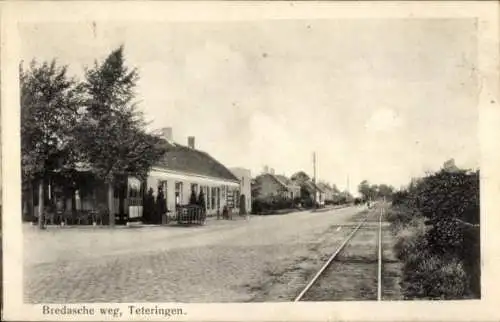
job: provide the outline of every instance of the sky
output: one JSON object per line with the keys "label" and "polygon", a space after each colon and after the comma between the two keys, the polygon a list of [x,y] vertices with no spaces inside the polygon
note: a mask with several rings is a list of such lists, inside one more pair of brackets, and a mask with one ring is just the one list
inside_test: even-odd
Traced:
{"label": "sky", "polygon": [[358,183],[365,179],[374,184],[389,184],[399,187],[427,171],[437,170],[447,159],[454,158],[459,167],[473,168],[479,166],[478,127],[478,97],[476,24],[474,20],[448,19],[391,19],[381,20],[359,19],[340,19],[336,20],[279,20],[238,22],[92,23],[33,23],[20,25],[21,57],[25,62],[35,58],[40,61],[56,58],[60,64],[69,65],[71,74],[81,78],[84,66],[91,66],[95,59],[100,60],[120,45],[124,45],[127,64],[138,68],[140,78],[137,89],[137,99],[152,128],[172,127],[174,140],[187,145],[187,136],[196,136],[196,148],[209,153],[228,167],[243,167],[251,169],[253,175],[258,175],[266,164],[278,174],[291,175],[300,170],[313,174],[313,152],[317,153],[317,177],[355,193]]}

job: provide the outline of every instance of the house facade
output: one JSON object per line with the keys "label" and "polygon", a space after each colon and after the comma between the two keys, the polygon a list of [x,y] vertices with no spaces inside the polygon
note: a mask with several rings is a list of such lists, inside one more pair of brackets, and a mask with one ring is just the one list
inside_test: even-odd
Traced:
{"label": "house facade", "polygon": [[160,134],[165,139],[167,146],[167,151],[162,159],[151,170],[147,180],[146,189],[153,189],[154,196],[160,187],[164,193],[167,210],[174,213],[178,206],[189,204],[193,192],[197,198],[202,190],[208,215],[214,215],[222,212],[225,206],[232,209],[237,208],[240,197],[240,180],[227,168],[207,153],[195,149],[195,137],[188,137],[188,145],[186,146],[176,143],[172,140],[172,128],[164,128]]}
{"label": "house facade", "polygon": [[272,173],[264,173],[254,178],[254,188],[253,186],[254,193],[257,198],[263,198],[268,197],[279,196],[288,199],[292,199],[300,197],[300,187],[284,175],[276,175]]}
{"label": "house facade", "polygon": [[318,187],[323,191],[324,191],[324,198],[325,202],[333,202],[335,198],[335,193],[334,189],[327,184],[323,182],[319,182],[321,183],[318,183]]}
{"label": "house facade", "polygon": [[310,198],[314,201],[314,198],[319,205],[325,205],[325,191],[320,187],[303,171],[300,171],[292,175],[291,179],[296,185],[300,187],[301,191],[301,198]]}
{"label": "house facade", "polygon": [[[186,145],[182,145],[172,141],[172,128],[164,128],[157,134],[165,140],[166,152],[159,162],[152,168],[145,182],[133,177],[123,178],[122,183],[114,185],[113,194],[113,211],[118,222],[123,222],[139,220],[143,217],[144,197],[150,190],[156,200],[160,190],[163,194],[167,213],[174,214],[179,206],[189,204],[193,192],[197,198],[202,190],[208,216],[220,214],[225,206],[232,209],[237,208],[241,192],[240,180],[227,168],[207,153],[195,149],[195,137],[189,137]],[[44,190],[44,204],[57,204],[60,209],[76,211],[89,211],[103,208],[108,209],[108,191],[105,183],[96,179],[88,169],[76,169],[81,179],[74,183],[72,188],[66,187],[63,194],[57,191],[59,187],[63,185],[56,182],[49,182]],[[36,187],[27,187],[23,204],[23,211],[31,213],[30,217],[38,217],[38,196]]]}
{"label": "house facade", "polygon": [[230,168],[230,170],[234,176],[239,179],[240,185],[238,193],[239,197],[234,200],[235,206],[241,214],[251,213],[252,203],[252,182],[251,171],[248,169],[238,167]]}

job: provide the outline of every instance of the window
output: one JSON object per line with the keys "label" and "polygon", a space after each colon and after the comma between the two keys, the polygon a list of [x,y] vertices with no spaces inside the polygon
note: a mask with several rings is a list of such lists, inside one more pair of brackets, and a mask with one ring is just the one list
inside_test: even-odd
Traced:
{"label": "window", "polygon": [[139,196],[139,189],[135,187],[131,186],[129,186],[129,197],[132,198],[138,198]]}
{"label": "window", "polygon": [[176,182],[175,185],[175,201],[177,205],[179,205],[181,204],[183,199],[182,198],[182,186],[183,186],[182,182]]}
{"label": "window", "polygon": [[235,203],[234,202],[234,197],[235,195],[234,190],[229,190],[227,194],[227,204],[228,208],[234,208]]}
{"label": "window", "polygon": [[213,187],[211,189],[211,209],[216,209],[216,200],[217,188]]}
{"label": "window", "polygon": [[239,208],[240,206],[240,194],[239,190],[235,190],[234,193],[235,204],[236,206],[234,207]]}
{"label": "window", "polygon": [[128,184],[129,198],[142,198],[141,189],[142,184],[141,183],[138,179],[130,177],[128,179]]}
{"label": "window", "polygon": [[162,190],[165,201],[165,202],[168,206],[168,182],[166,181],[160,181],[159,179],[158,184],[158,191]]}
{"label": "window", "polygon": [[216,199],[217,209],[220,209],[220,196],[221,194],[220,189],[221,191],[220,187],[217,187],[216,190]]}
{"label": "window", "polygon": [[198,184],[191,184],[191,191],[194,191],[196,195],[197,193],[198,195]]}
{"label": "window", "polygon": [[211,209],[211,195],[210,193],[211,191],[210,187],[207,186],[206,189],[206,203],[207,209]]}

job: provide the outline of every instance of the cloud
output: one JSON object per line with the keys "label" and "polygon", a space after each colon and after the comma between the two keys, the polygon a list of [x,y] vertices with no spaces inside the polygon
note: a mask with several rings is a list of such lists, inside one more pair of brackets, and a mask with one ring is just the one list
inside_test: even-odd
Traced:
{"label": "cloud", "polygon": [[387,108],[383,108],[381,109],[377,109],[371,116],[365,125],[369,131],[378,132],[389,132],[394,130],[402,126],[403,122],[401,118],[392,110]]}

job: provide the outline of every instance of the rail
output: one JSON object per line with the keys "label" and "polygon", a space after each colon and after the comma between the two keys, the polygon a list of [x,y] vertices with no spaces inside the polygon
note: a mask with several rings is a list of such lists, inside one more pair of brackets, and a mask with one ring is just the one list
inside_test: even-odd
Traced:
{"label": "rail", "polygon": [[365,222],[367,218],[364,218],[355,228],[348,236],[343,242],[329,258],[327,261],[315,275],[306,286],[299,294],[294,300],[294,302],[296,302],[300,301],[303,297],[316,282],[318,279],[323,273],[330,265],[331,263],[337,256],[347,244],[359,229],[364,223]]}
{"label": "rail", "polygon": [[[304,297],[317,282],[331,264],[339,254],[352,239],[354,236],[365,223],[369,217],[367,215],[353,230],[343,241],[341,245],[336,249],[328,259],[317,272],[314,276],[296,297],[293,302],[300,302]],[[383,260],[382,243],[382,219],[384,214],[384,210],[382,207],[379,216],[378,221],[377,246],[378,250],[377,267],[377,301],[382,301],[382,264]]]}

